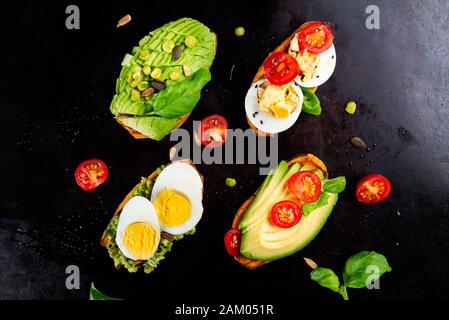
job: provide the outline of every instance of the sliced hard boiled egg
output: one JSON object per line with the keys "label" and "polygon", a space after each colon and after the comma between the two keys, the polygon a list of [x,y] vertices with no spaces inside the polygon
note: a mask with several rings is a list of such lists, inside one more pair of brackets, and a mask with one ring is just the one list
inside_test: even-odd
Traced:
{"label": "sliced hard boiled egg", "polygon": [[135,196],[129,200],[124,207],[120,215],[116,235],[116,242],[119,248],[125,257],[134,260],[146,260],[152,257],[158,248],[160,240],[160,227],[155,208],[147,198],[139,196]]}
{"label": "sliced hard boiled egg", "polygon": [[[332,75],[336,67],[336,52],[335,47],[333,44],[329,49],[319,54],[318,55],[318,63],[314,78],[308,81],[301,81],[301,75],[298,76],[294,81],[303,87],[310,88],[316,87],[321,85],[328,81]],[[300,66],[301,69],[301,63]]]}
{"label": "sliced hard boiled egg", "polygon": [[151,195],[151,200],[156,210],[160,224],[161,230],[174,235],[183,234],[193,229],[201,219],[203,211],[202,199],[203,187],[203,183],[201,177],[194,167],[186,163],[173,163],[166,167],[158,176],[153,187]]}
{"label": "sliced hard boiled egg", "polygon": [[246,95],[245,102],[245,109],[247,117],[254,127],[266,133],[273,134],[279,133],[287,130],[296,122],[301,112],[303,101],[303,94],[300,86],[293,82],[291,84],[298,96],[298,105],[294,111],[285,118],[275,117],[273,114],[260,110],[257,94],[257,89],[268,80],[262,79],[252,84]]}

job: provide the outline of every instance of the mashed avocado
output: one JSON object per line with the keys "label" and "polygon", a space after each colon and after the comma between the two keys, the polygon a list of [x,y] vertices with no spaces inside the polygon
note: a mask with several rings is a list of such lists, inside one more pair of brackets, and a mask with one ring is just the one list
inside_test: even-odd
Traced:
{"label": "mashed avocado", "polygon": [[[115,267],[118,269],[122,267],[126,268],[129,272],[134,273],[143,267],[145,273],[151,273],[158,265],[160,261],[164,259],[167,252],[170,252],[174,242],[183,239],[185,235],[191,235],[195,233],[195,228],[188,232],[182,235],[173,235],[168,239],[162,237],[157,250],[153,256],[144,262],[140,261],[135,261],[127,258],[122,254],[115,241],[116,232],[119,219],[119,215],[115,215],[111,220],[103,235],[104,242],[108,243],[107,247],[110,257],[113,259]],[[142,178],[141,182],[135,189],[132,196],[143,196],[149,198],[155,181],[146,178]],[[159,174],[163,170],[165,166],[162,166],[156,170]]]}

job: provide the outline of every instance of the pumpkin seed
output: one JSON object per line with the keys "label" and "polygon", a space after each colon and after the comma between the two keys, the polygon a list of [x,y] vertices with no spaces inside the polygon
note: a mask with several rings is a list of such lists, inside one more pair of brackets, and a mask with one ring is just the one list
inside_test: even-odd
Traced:
{"label": "pumpkin seed", "polygon": [[172,60],[175,61],[179,60],[182,54],[182,47],[180,45],[176,45],[173,50],[172,53]]}
{"label": "pumpkin seed", "polygon": [[152,87],[150,87],[141,92],[141,96],[143,97],[147,97],[150,96],[156,92],[156,90]]}
{"label": "pumpkin seed", "polygon": [[131,15],[128,14],[128,15],[123,16],[118,22],[117,24],[117,28],[121,27],[127,24],[132,20]]}
{"label": "pumpkin seed", "polygon": [[191,75],[191,71],[189,67],[188,66],[184,64],[182,67],[183,67],[183,72],[186,77],[189,77]]}
{"label": "pumpkin seed", "polygon": [[352,139],[351,137],[351,141],[350,139],[352,145],[360,149],[366,149],[366,144],[361,138],[357,137],[353,137]]}
{"label": "pumpkin seed", "polygon": [[161,233],[161,237],[162,237],[170,241],[173,241],[174,239],[173,235],[170,234],[166,232],[162,231]]}
{"label": "pumpkin seed", "polygon": [[305,257],[303,257],[303,258],[307,265],[313,269],[316,269],[318,266],[313,260]]}
{"label": "pumpkin seed", "polygon": [[163,90],[165,88],[165,84],[163,82],[159,81],[152,81],[151,83],[151,87],[155,89],[157,91]]}

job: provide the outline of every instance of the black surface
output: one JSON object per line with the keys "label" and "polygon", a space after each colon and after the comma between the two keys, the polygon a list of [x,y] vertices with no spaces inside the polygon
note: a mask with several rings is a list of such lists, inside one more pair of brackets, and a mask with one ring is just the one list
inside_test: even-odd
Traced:
{"label": "black surface", "polygon": [[[311,152],[325,160],[332,175],[346,175],[348,187],[321,233],[302,253],[321,264],[338,270],[348,256],[362,249],[374,250],[385,253],[394,271],[381,279],[381,290],[350,290],[352,299],[403,299],[447,297],[449,256],[449,178],[448,46],[447,19],[449,1],[375,1],[381,10],[381,30],[365,29],[365,9],[372,1],[272,1],[267,4],[238,1],[207,2],[175,1],[76,2],[81,9],[81,30],[69,31],[64,26],[66,1],[26,1],[3,4],[2,31],[1,129],[3,138],[0,221],[0,298],[87,299],[91,279],[107,294],[128,298],[210,298],[221,300],[231,297],[313,299],[338,300],[338,296],[310,281],[307,268],[298,254],[250,272],[233,261],[223,249],[222,238],[240,204],[256,190],[262,180],[256,165],[198,166],[205,177],[204,215],[196,235],[176,244],[156,272],[148,276],[141,273],[133,275],[115,269],[105,250],[99,246],[99,239],[116,206],[140,178],[167,161],[171,143],[168,138],[161,142],[135,140],[113,121],[108,109],[123,56],[147,33],[166,22],[185,16],[199,19],[219,35],[218,53],[212,69],[213,79],[185,127],[191,130],[192,121],[217,112],[226,116],[232,128],[247,128],[243,104],[244,96],[253,75],[267,54],[299,25],[308,20],[329,20],[335,22],[338,62],[335,74],[318,92],[324,112],[319,118],[304,114],[293,128],[280,136],[279,158],[287,159],[299,153]],[[393,193],[385,203],[370,207],[357,204],[352,192],[358,179],[370,172],[382,173],[392,179]],[[73,173],[79,161],[94,157],[104,158],[110,169],[109,181],[92,193],[83,192],[74,182]],[[82,272],[81,290],[65,290],[65,266],[77,264]],[[353,135],[361,136],[372,150],[363,154],[348,143]],[[355,99],[360,107],[354,117],[344,113],[344,104]],[[127,12],[134,18],[129,25],[117,30],[114,24]],[[224,179],[229,176],[237,178],[238,188],[224,188]],[[246,28],[246,36],[237,39],[232,32],[239,24]]]}

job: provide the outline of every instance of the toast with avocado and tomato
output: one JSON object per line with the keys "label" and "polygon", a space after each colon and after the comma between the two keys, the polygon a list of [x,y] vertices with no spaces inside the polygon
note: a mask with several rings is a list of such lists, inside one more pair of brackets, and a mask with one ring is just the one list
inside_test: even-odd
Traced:
{"label": "toast with avocado and tomato", "polygon": [[330,78],[335,70],[336,62],[336,52],[333,44],[334,38],[331,27],[328,23],[314,21],[303,24],[278,46],[266,59],[255,75],[245,99],[245,107],[247,122],[257,135],[271,135],[285,131],[295,124],[301,112],[317,115],[321,114],[320,102],[315,93],[316,89]]}
{"label": "toast with avocado and tomato", "polygon": [[135,139],[147,138],[160,140],[184,123],[200,99],[202,88],[210,81],[211,77],[209,70],[214,60],[217,44],[217,36],[207,27],[201,23],[191,18],[183,18],[166,24],[151,32],[139,41],[138,46],[134,47],[131,54],[126,54],[122,63],[122,69],[116,83],[116,91],[109,109],[116,119]]}
{"label": "toast with avocado and tomato", "polygon": [[237,212],[232,224],[232,228],[225,236],[225,243],[228,253],[244,266],[249,269],[254,269],[266,263],[292,255],[302,249],[311,242],[320,231],[338,200],[338,194],[344,190],[346,183],[345,177],[329,179],[327,169],[323,162],[314,155],[309,154],[299,156],[289,161],[282,161],[277,168],[268,175],[259,190],[242,205]]}
{"label": "toast with avocado and tomato", "polygon": [[106,247],[117,269],[122,267],[132,273],[142,268],[145,273],[151,273],[171,250],[174,243],[182,239],[187,235],[191,235],[195,233],[196,226],[202,217],[203,209],[202,203],[203,189],[203,178],[191,162],[175,162],[168,165],[160,167],[146,178],[142,178],[141,182],[132,189],[118,206],[101,239],[102,246]]}

